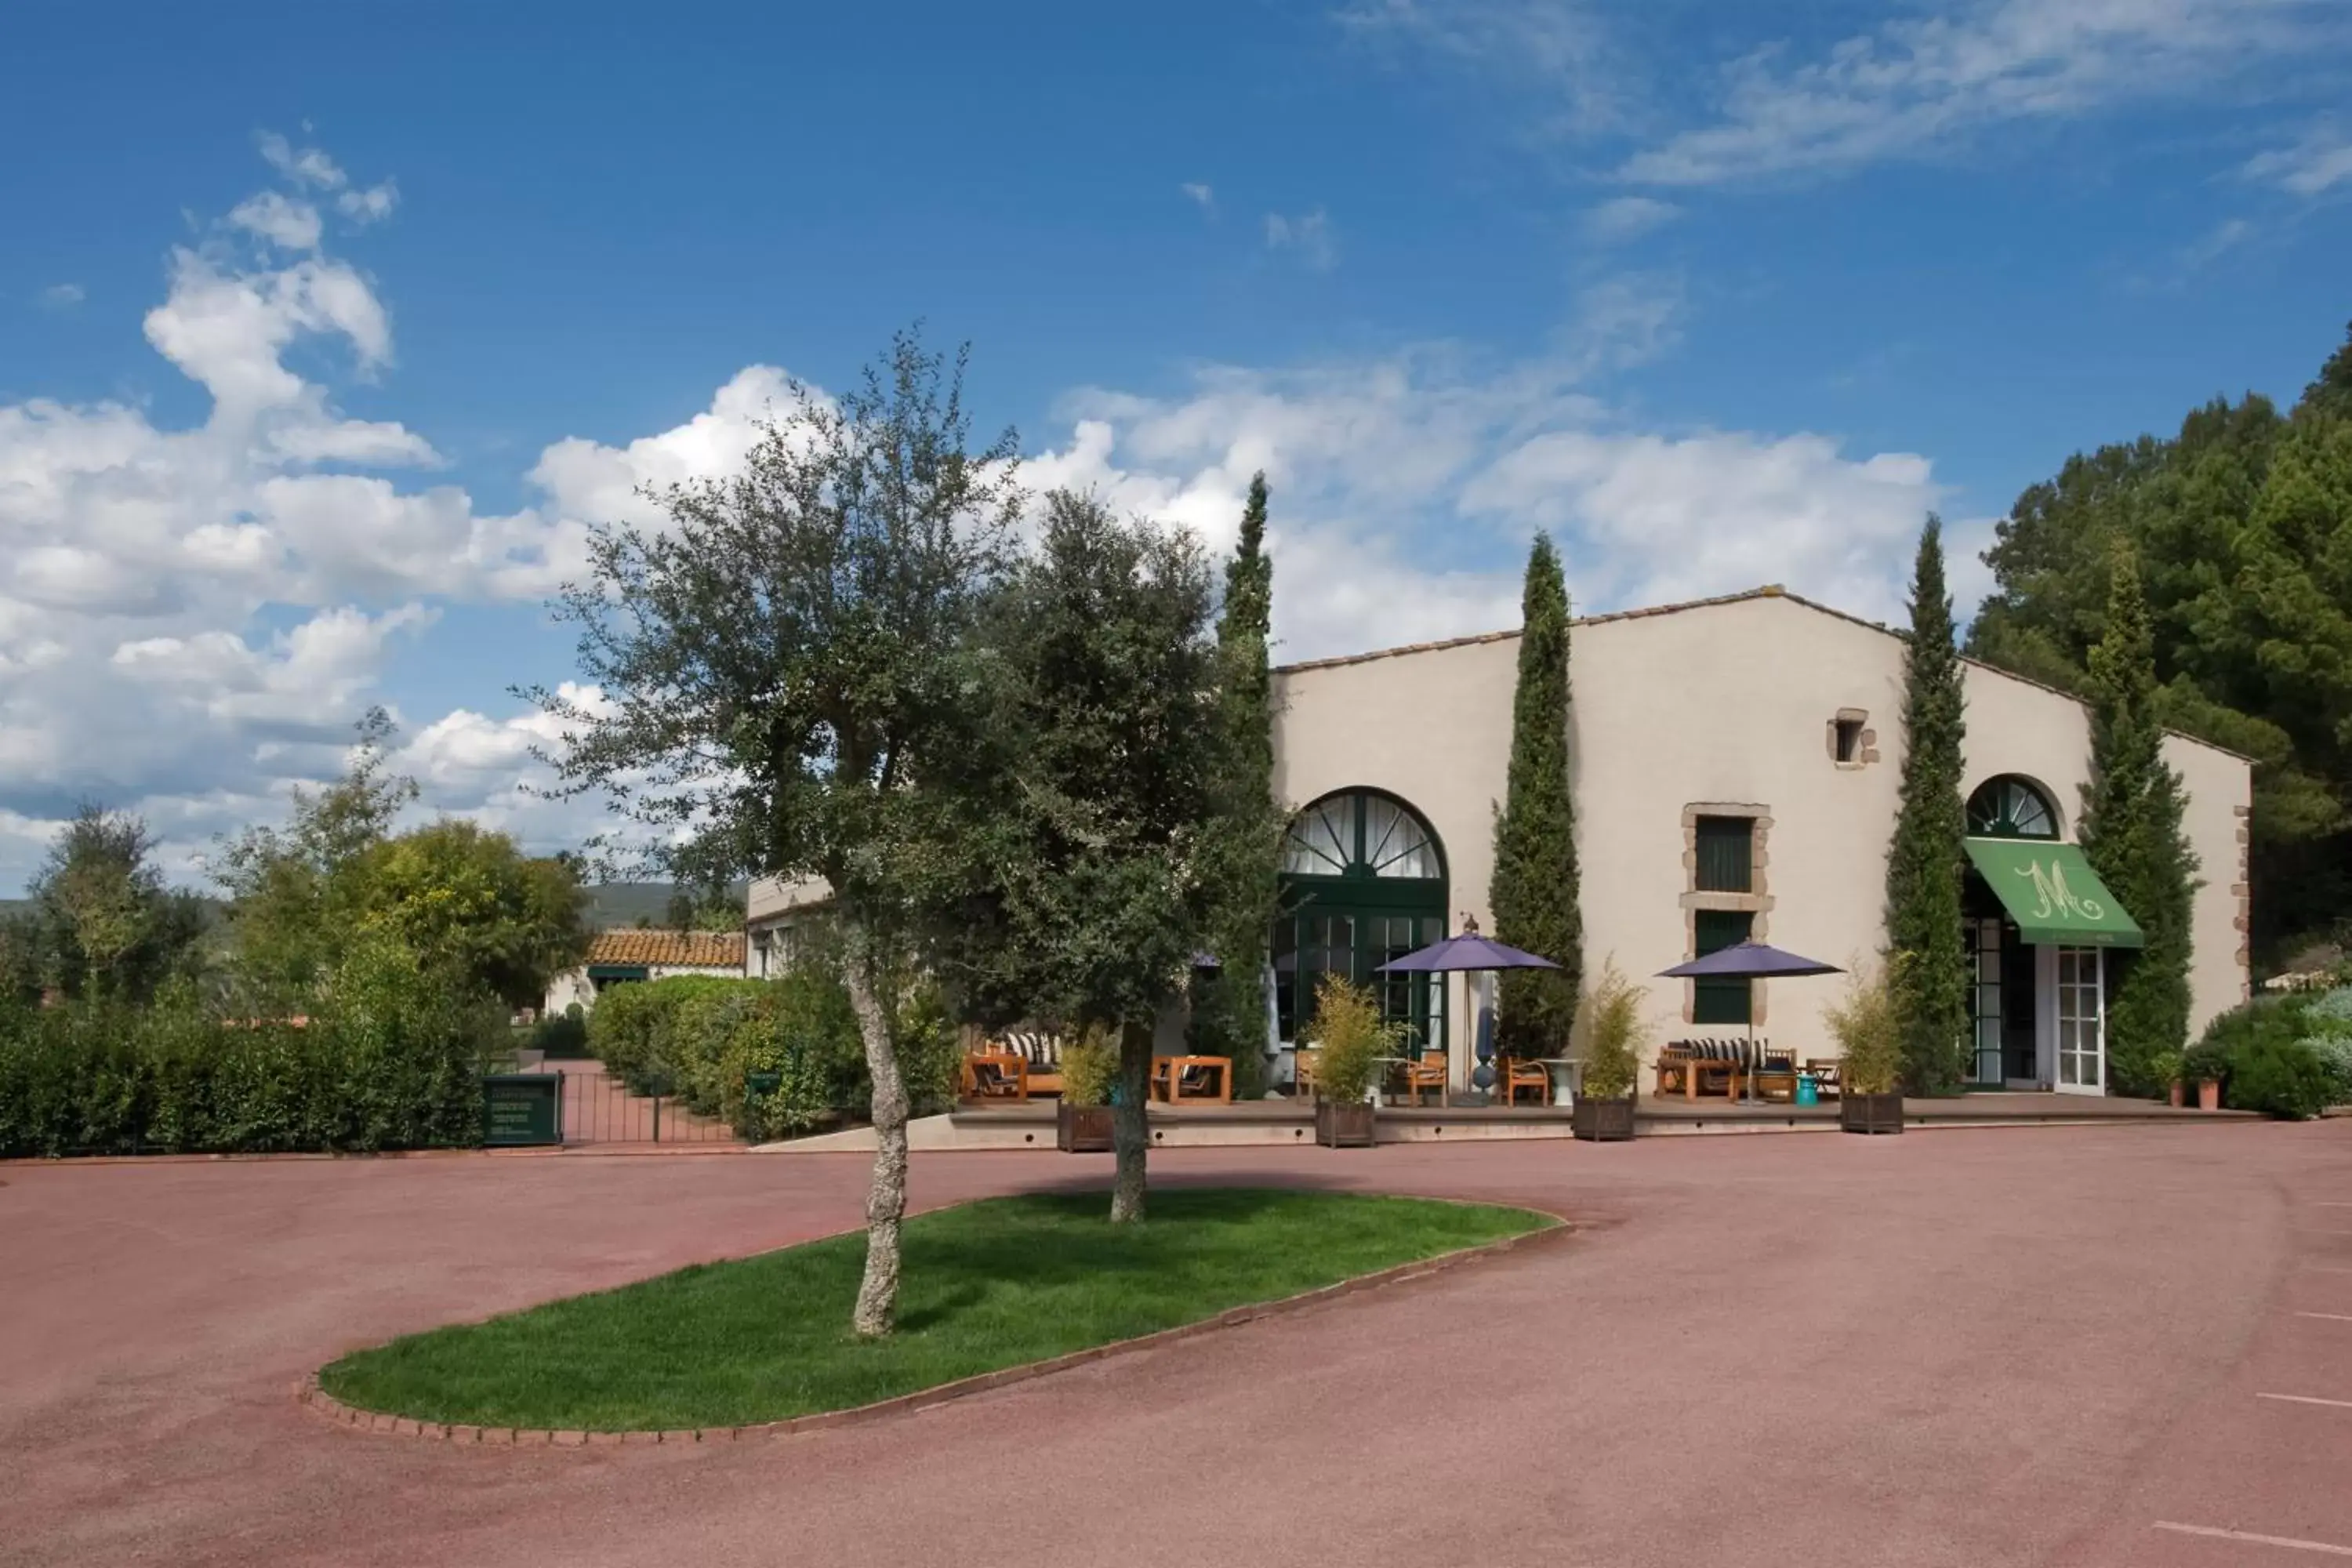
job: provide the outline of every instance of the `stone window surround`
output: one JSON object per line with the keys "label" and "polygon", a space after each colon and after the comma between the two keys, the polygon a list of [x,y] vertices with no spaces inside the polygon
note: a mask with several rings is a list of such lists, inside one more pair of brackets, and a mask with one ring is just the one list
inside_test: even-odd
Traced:
{"label": "stone window surround", "polygon": [[[1826,751],[1833,765],[1842,771],[1856,771],[1880,761],[1875,731],[1868,727],[1869,713],[1864,710],[1854,708],[1840,708],[1825,725]],[[1855,760],[1841,761],[1837,756],[1838,728],[1843,721],[1862,725]]]}
{"label": "stone window surround", "polygon": [[[1769,837],[1773,820],[1769,805],[1753,803],[1697,802],[1686,805],[1682,811],[1685,889],[1682,894],[1685,958],[1696,957],[1696,912],[1702,910],[1750,912],[1752,940],[1765,941],[1774,900],[1769,890]],[[1701,817],[1746,817],[1752,822],[1751,887],[1747,892],[1700,891],[1696,889],[1697,860],[1697,821]],[[1751,982],[1751,1016],[1754,1026],[1760,1027],[1767,1022],[1767,992],[1763,986]],[[1681,985],[1680,1021],[1686,1026],[1694,1023],[1696,983],[1685,979]]]}

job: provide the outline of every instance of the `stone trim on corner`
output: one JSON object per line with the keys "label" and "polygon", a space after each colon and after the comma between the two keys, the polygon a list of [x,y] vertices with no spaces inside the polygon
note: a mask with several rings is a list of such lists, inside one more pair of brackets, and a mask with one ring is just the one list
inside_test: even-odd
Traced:
{"label": "stone trim on corner", "polygon": [[598,1447],[719,1444],[810,1432],[896,1416],[1137,1351],[1156,1348],[1259,1319],[1289,1314],[1364,1291],[1428,1277],[1453,1268],[1535,1246],[1562,1243],[1582,1227],[1562,1215],[1516,1203],[1507,1205],[1544,1215],[1554,1222],[1535,1230],[1398,1266],[1278,1300],[1238,1306],[1186,1325],[982,1374],[860,1406],[746,1426],[613,1432],[496,1427],[425,1421],[358,1409],[323,1392],[314,1373],[293,1386],[293,1398],[315,1415],[356,1432],[490,1447]]}
{"label": "stone trim on corner", "polygon": [[2234,959],[2240,973],[2241,1002],[2251,999],[2252,994],[2251,952],[2252,894],[2250,867],[2252,805],[2243,803],[2232,807],[2235,819],[2236,874],[2230,889],[2237,901],[2233,925],[2239,939]]}

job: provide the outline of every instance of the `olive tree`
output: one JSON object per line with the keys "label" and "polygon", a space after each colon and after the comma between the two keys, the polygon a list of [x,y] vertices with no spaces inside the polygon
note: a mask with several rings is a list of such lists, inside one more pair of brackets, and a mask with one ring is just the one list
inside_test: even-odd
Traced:
{"label": "olive tree", "polygon": [[973,626],[1006,570],[1022,507],[1012,430],[975,452],[961,392],[967,357],[933,354],[912,331],[902,334],[837,402],[795,384],[738,471],[648,492],[666,515],[665,527],[600,526],[592,531],[587,576],[565,588],[556,610],[579,628],[579,661],[593,698],[537,689],[527,693],[560,722],[560,742],[547,753],[566,792],[601,791],[647,836],[634,852],[697,884],[749,875],[819,876],[831,887],[847,986],[870,1073],[877,1152],[866,1208],[868,1252],[852,1326],[863,1337],[893,1329],[906,1189],[908,1101],[893,1036],[910,968],[922,959],[947,809],[971,750]]}

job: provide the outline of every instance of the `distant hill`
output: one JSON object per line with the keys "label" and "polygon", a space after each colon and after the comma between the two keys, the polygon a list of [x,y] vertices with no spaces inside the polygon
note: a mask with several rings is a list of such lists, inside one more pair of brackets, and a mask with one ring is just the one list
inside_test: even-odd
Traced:
{"label": "distant hill", "polygon": [[[641,919],[656,928],[665,924],[669,901],[679,890],[676,885],[665,882],[618,882],[592,885],[586,889],[590,897],[589,923],[597,930],[635,927]],[[747,889],[740,883],[732,890],[740,903]]]}

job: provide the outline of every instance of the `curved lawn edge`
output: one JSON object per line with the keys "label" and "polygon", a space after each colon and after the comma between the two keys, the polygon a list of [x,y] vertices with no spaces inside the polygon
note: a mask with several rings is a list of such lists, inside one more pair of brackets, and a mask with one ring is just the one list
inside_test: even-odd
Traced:
{"label": "curved lawn edge", "polygon": [[[354,1406],[324,1391],[316,1370],[293,1385],[294,1401],[325,1421],[359,1432],[475,1446],[570,1447],[723,1443],[786,1436],[891,1418],[982,1393],[1268,1318],[1303,1311],[1341,1298],[1410,1281],[1508,1253],[1563,1242],[1580,1228],[1564,1215],[1523,1203],[1496,1203],[1411,1193],[1351,1194],[1512,1210],[1537,1216],[1544,1222],[1527,1231],[1412,1260],[1283,1297],[1234,1306],[1190,1322],[1043,1359],[968,1376],[859,1405],[737,1426],[604,1430],[501,1427],[425,1420]],[[933,1213],[968,1206],[971,1200]]]}

